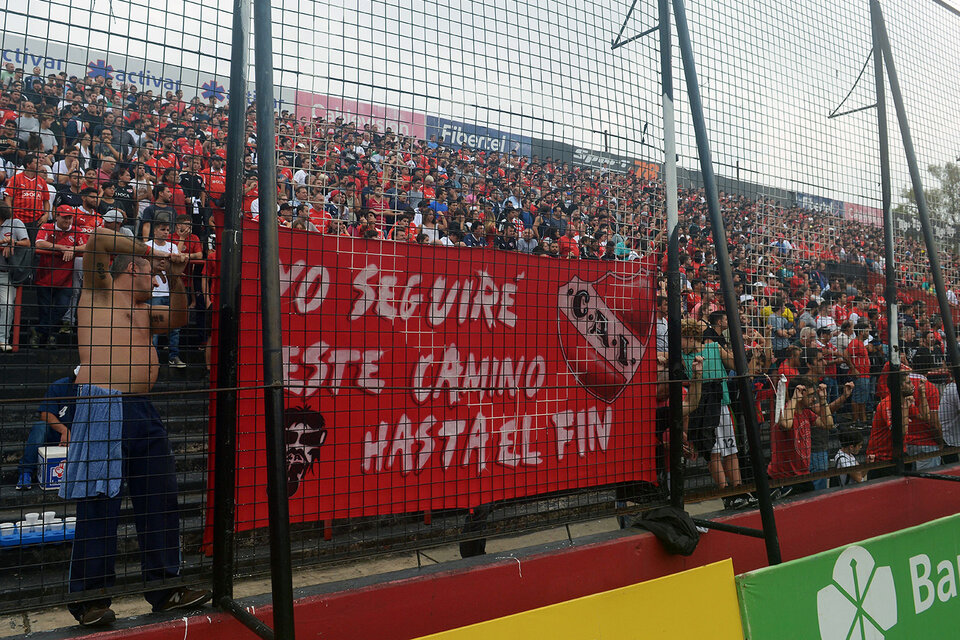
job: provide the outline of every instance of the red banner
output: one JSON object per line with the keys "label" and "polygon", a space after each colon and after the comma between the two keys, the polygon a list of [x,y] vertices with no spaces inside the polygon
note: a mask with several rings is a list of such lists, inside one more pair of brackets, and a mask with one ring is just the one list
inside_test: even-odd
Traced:
{"label": "red banner", "polygon": [[[301,521],[468,507],[516,497],[617,482],[655,479],[654,384],[655,376],[655,348],[648,348],[654,328],[654,275],[638,262],[572,261],[486,249],[450,248],[330,236],[280,229],[280,262],[284,356],[288,490],[292,520]],[[267,510],[262,391],[239,391],[237,525],[240,530],[267,525]],[[250,223],[245,230],[239,374],[241,387],[262,384],[257,229]]]}

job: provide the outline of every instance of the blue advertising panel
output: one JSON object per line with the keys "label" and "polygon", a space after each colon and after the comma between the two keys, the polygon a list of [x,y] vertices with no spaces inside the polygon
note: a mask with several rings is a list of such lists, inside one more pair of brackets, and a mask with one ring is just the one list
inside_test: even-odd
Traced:
{"label": "blue advertising panel", "polygon": [[843,217],[845,208],[844,203],[840,201],[804,193],[796,192],[797,206],[802,208],[830,213],[837,217]]}
{"label": "blue advertising panel", "polygon": [[436,142],[443,146],[460,148],[464,147],[486,152],[510,153],[514,152],[522,156],[531,156],[532,142],[531,137],[502,131],[490,127],[460,122],[428,115],[427,120],[427,140],[436,135]]}

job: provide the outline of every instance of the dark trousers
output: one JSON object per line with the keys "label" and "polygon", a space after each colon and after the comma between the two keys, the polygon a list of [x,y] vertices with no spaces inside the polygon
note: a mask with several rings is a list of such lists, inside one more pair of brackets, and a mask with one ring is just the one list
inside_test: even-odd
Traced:
{"label": "dark trousers", "polygon": [[[178,576],[181,557],[180,550],[178,492],[174,460],[166,431],[154,406],[143,396],[124,396],[123,401],[123,473],[132,503],[140,553],[142,580],[148,583]],[[121,493],[114,497],[100,496],[77,500],[77,520],[70,571],[70,592],[93,592],[114,586],[117,548],[117,529],[121,505]],[[89,608],[110,606],[111,599],[106,597],[95,600],[71,603],[68,608],[78,620]],[[145,591],[145,598],[155,607],[172,592],[172,587]]]}
{"label": "dark trousers", "polygon": [[69,306],[73,291],[72,288],[58,288],[43,286],[36,286],[38,314],[37,332],[41,338],[46,338],[52,333],[59,329],[64,314]]}
{"label": "dark trousers", "polygon": [[32,480],[37,471],[39,447],[59,443],[61,439],[61,435],[45,422],[39,421],[33,424],[24,447],[24,452],[22,457],[18,466],[18,479],[24,473],[29,472]]}

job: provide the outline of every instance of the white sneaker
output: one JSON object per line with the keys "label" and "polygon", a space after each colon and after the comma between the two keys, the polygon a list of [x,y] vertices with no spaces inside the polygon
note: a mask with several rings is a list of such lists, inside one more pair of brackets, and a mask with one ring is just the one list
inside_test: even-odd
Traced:
{"label": "white sneaker", "polygon": [[169,366],[176,368],[184,368],[187,366],[185,362],[183,362],[179,357],[169,358]]}
{"label": "white sneaker", "polygon": [[13,350],[13,346],[9,344],[5,343],[0,343],[0,351],[5,352],[12,352]]}

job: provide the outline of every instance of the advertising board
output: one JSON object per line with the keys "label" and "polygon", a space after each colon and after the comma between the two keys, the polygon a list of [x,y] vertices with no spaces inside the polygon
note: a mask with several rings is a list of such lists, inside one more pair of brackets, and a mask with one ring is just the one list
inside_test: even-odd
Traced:
{"label": "advertising board", "polygon": [[956,637],[960,614],[957,579],[960,554],[960,515],[953,515],[917,526],[771,567],[737,576],[737,583],[745,636],[750,640],[781,640],[796,639],[845,640],[850,639],[895,640]]}

